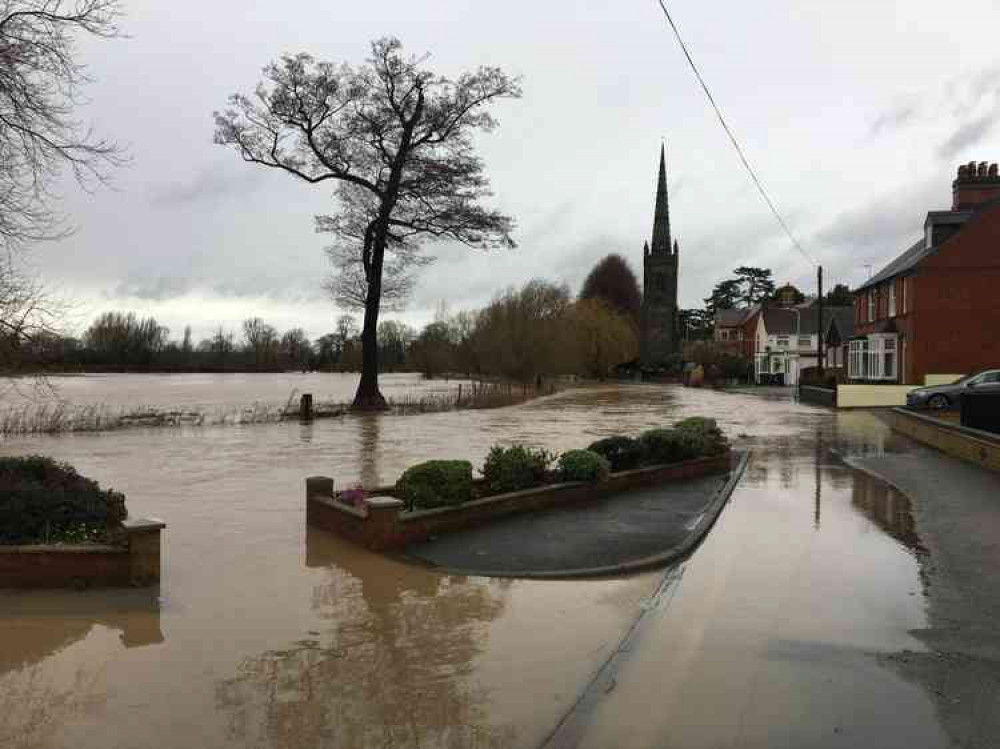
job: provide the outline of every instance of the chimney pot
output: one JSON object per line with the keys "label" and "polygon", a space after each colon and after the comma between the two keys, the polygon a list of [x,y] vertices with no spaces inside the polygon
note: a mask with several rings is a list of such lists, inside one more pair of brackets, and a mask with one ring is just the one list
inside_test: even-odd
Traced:
{"label": "chimney pot", "polygon": [[968,175],[968,169],[967,165],[963,164],[964,165],[959,165],[957,171],[957,175],[958,179],[965,179]]}
{"label": "chimney pot", "polygon": [[998,171],[998,163],[992,163],[989,168],[989,176],[995,178],[1000,176],[1000,171]]}
{"label": "chimney pot", "polygon": [[979,163],[978,168],[978,176],[982,177],[986,177],[988,174],[989,163],[984,161]]}

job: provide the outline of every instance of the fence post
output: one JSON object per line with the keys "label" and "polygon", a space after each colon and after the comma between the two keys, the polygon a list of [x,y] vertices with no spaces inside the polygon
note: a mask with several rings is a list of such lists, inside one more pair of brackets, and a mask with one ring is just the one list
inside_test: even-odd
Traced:
{"label": "fence post", "polygon": [[312,394],[302,394],[300,400],[300,420],[306,422],[312,421],[314,416],[313,411],[313,398]]}

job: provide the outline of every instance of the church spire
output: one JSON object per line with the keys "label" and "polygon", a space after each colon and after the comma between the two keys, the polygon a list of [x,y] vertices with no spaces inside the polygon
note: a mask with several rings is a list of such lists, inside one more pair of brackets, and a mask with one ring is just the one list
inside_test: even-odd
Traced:
{"label": "church spire", "polygon": [[671,239],[665,157],[665,146],[661,144],[661,149],[654,218],[654,223],[652,239],[652,254],[669,254],[671,250]]}

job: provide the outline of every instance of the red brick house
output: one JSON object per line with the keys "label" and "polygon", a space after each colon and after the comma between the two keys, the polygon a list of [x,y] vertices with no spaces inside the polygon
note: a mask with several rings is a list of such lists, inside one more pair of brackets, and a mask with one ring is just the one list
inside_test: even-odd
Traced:
{"label": "red brick house", "polygon": [[849,343],[848,374],[854,380],[922,384],[927,374],[964,374],[985,368],[1000,367],[1000,175],[996,164],[974,163],[960,166],[953,187],[952,210],[928,212],[924,225],[924,236],[854,292],[854,336]]}

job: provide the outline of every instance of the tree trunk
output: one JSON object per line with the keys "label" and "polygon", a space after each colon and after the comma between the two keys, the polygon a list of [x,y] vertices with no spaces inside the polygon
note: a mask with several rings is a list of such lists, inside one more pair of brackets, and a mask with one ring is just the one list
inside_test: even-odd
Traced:
{"label": "tree trunk", "polygon": [[352,406],[352,410],[359,411],[378,411],[387,409],[388,405],[378,386],[378,364],[377,325],[380,299],[376,298],[367,300],[366,305],[362,335],[362,368],[361,377]]}

